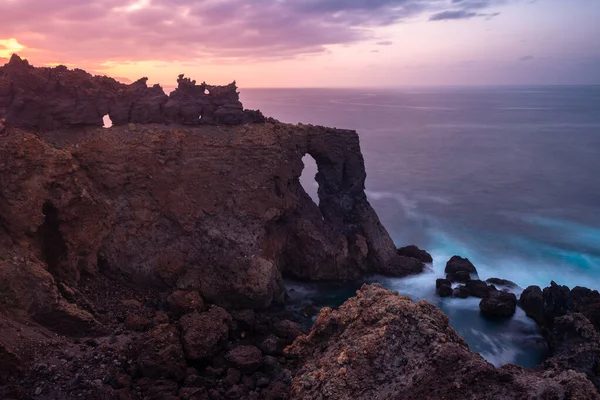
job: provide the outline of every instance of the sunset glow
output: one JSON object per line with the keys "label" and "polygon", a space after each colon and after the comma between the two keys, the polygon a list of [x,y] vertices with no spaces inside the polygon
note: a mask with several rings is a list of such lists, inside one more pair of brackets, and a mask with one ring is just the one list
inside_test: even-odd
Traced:
{"label": "sunset glow", "polygon": [[137,0],[126,2],[115,0],[59,0],[13,0],[0,2],[0,59],[18,53],[35,65],[55,65],[60,63],[131,80],[147,75],[153,83],[172,86],[180,73],[217,84],[237,80],[241,87],[314,87],[434,85],[531,84],[542,83],[557,84],[600,83],[600,28],[597,21],[600,16],[600,2],[581,0],[564,1],[496,0],[392,0],[370,1],[263,0],[250,2],[239,0]]}

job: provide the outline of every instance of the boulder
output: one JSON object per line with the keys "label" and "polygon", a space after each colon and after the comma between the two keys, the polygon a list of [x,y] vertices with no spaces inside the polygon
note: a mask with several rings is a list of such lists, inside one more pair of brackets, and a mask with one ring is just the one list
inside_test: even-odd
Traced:
{"label": "boulder", "polygon": [[543,307],[544,323],[551,325],[553,320],[558,317],[565,315],[573,311],[573,300],[571,296],[570,289],[566,286],[561,286],[552,281],[551,280],[551,285],[543,289],[543,296],[544,300]]}
{"label": "boulder", "polygon": [[448,297],[452,296],[453,291],[451,285],[451,281],[447,279],[437,279],[436,282],[436,293],[441,297]]}
{"label": "boulder", "polygon": [[293,321],[287,320],[283,320],[276,322],[273,326],[273,331],[276,335],[284,340],[287,344],[291,344],[297,337],[303,335],[304,333],[302,326],[298,323]]}
{"label": "boulder", "polygon": [[491,290],[487,296],[481,300],[479,307],[482,314],[491,317],[504,318],[511,317],[516,312],[517,299],[515,294],[503,291]]}
{"label": "boulder", "polygon": [[465,271],[471,274],[477,274],[477,271],[474,265],[467,258],[463,258],[455,255],[451,259],[447,261],[445,269],[445,273],[449,274],[458,272]]}
{"label": "boulder", "polygon": [[186,315],[181,319],[182,334],[182,342],[186,358],[193,360],[208,360],[216,355],[223,347],[227,342],[229,331],[229,325],[232,320],[230,315],[222,308],[215,306],[211,306],[208,311],[201,313],[196,311]]}
{"label": "boulder", "polygon": [[176,327],[169,325],[162,325],[144,334],[138,344],[140,347],[136,364],[139,372],[142,376],[154,379],[168,379],[181,380],[185,378],[187,366],[180,340],[180,332]]}
{"label": "boulder", "polygon": [[465,299],[469,297],[470,293],[468,289],[467,289],[465,285],[460,285],[453,289],[452,296],[452,297]]}
{"label": "boulder", "polygon": [[447,273],[446,279],[452,282],[466,283],[467,282],[471,280],[471,275],[469,272],[465,271],[459,271],[457,272]]}
{"label": "boulder", "polygon": [[544,320],[544,315],[543,311],[544,303],[544,298],[542,290],[539,286],[529,286],[524,290],[520,296],[519,301],[519,305],[525,312],[527,316],[531,318],[535,321],[540,325],[545,325]]}
{"label": "boulder", "polygon": [[253,346],[238,346],[228,352],[225,357],[228,362],[244,373],[250,374],[256,371],[262,365],[262,354],[260,350]]}
{"label": "boulder", "polygon": [[600,397],[591,382],[582,374],[574,371],[554,370],[542,373],[512,365],[496,368],[477,354],[471,352],[468,346],[449,325],[447,317],[437,308],[425,301],[413,302],[410,298],[393,293],[378,285],[364,285],[358,293],[337,309],[323,308],[309,335],[300,337],[286,351],[287,357],[295,357],[298,367],[292,381],[290,399],[300,399],[359,400],[370,400],[378,398],[403,399],[487,400],[494,399],[576,398],[596,400]]}
{"label": "boulder", "polygon": [[469,295],[474,297],[483,298],[488,295],[490,291],[490,287],[484,281],[478,280],[471,280],[466,283],[466,288],[469,293]]}
{"label": "boulder", "polygon": [[151,324],[151,321],[147,318],[138,314],[128,314],[124,322],[125,327],[129,330],[141,332],[146,330]]}
{"label": "boulder", "polygon": [[490,278],[485,281],[485,282],[491,285],[499,286],[503,286],[509,289],[519,288],[518,287],[518,285],[513,282],[512,281],[498,278]]}
{"label": "boulder", "polygon": [[417,259],[425,263],[432,263],[433,259],[431,255],[426,251],[421,249],[414,245],[410,245],[397,249],[397,254],[401,256],[409,257]]}
{"label": "boulder", "polygon": [[281,356],[286,344],[283,340],[274,335],[269,335],[263,340],[259,346],[263,353],[274,356]]}
{"label": "boulder", "polygon": [[167,297],[167,303],[172,311],[177,314],[181,315],[193,312],[194,311],[203,311],[204,307],[204,303],[200,295],[197,291],[187,291],[179,290],[174,292]]}

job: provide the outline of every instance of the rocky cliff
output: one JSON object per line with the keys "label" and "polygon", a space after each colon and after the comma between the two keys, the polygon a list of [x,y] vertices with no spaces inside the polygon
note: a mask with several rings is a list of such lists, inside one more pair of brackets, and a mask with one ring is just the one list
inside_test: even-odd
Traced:
{"label": "rocky cliff", "polygon": [[[253,124],[217,126],[229,109],[242,110],[234,87],[211,87],[207,96],[202,86],[180,77],[179,87],[158,110],[150,93],[160,88],[144,89],[141,81],[126,86],[106,77],[94,77],[80,70],[70,71],[63,67],[37,69],[15,56],[0,72],[0,117],[4,114],[6,127],[0,139],[0,244],[4,253],[37,262],[58,281],[77,282],[82,273],[93,274],[101,271],[130,280],[174,288],[199,290],[206,300],[224,306],[264,307],[283,298],[282,274],[309,280],[350,280],[369,272],[402,275],[420,272],[423,264],[415,259],[397,255],[395,246],[368,202],[364,190],[366,173],[356,132],[312,126],[295,126],[272,122]],[[299,178],[303,168],[302,157],[309,153],[318,164],[319,206],[315,205],[300,185]],[[132,122],[164,122],[174,101],[178,124],[136,124]],[[109,129],[95,128],[104,112],[109,112],[117,126]],[[201,110],[214,110],[214,115],[187,121],[186,110]],[[180,124],[200,122],[204,125],[190,126]],[[59,129],[37,133],[50,127]]]}

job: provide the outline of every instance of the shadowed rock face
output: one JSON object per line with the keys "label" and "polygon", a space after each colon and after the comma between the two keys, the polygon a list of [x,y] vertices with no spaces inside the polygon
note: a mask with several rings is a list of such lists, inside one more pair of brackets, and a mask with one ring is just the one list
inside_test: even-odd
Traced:
{"label": "shadowed rock face", "polygon": [[53,68],[35,68],[14,54],[9,62],[0,69],[0,118],[5,117],[7,124],[17,127],[29,128],[43,131],[65,128],[87,126],[103,126],[102,118],[108,114],[115,126],[130,123],[172,123],[188,125],[213,124],[220,125],[234,125],[249,122],[261,122],[265,120],[260,112],[244,110],[235,83],[224,86],[211,86],[204,83],[199,85],[180,74],[178,81],[178,88],[168,97],[159,85],[147,86],[147,78],[143,78],[129,85],[123,84],[106,76],[93,76],[80,69],[68,70],[64,65]]}
{"label": "shadowed rock face", "polygon": [[[151,125],[57,131],[37,135],[11,127],[0,139],[0,241],[11,249],[27,248],[48,265],[49,271],[61,281],[76,281],[82,272],[94,274],[100,270],[135,281],[199,291],[208,302],[230,307],[263,307],[283,297],[282,274],[309,280],[351,280],[367,273],[402,275],[420,272],[423,265],[418,260],[399,256],[391,239],[368,202],[364,192],[365,170],[356,132],[312,126],[264,123],[222,127],[207,125],[182,129]],[[302,157],[308,153],[317,160],[320,204],[316,206],[298,181],[303,169]]]}

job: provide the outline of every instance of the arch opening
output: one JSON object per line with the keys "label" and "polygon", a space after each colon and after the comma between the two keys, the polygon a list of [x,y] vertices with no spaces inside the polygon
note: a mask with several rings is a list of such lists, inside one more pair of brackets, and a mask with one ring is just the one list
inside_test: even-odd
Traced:
{"label": "arch opening", "polygon": [[105,114],[103,118],[103,128],[109,128],[113,126],[113,124],[112,120],[109,115],[110,114]]}
{"label": "arch opening", "polygon": [[314,158],[310,154],[306,154],[302,159],[304,166],[302,173],[300,177],[300,182],[304,190],[311,198],[316,205],[319,206],[318,187],[318,183],[316,177],[318,170],[317,164]]}
{"label": "arch opening", "polygon": [[205,95],[209,95],[210,93],[211,92],[207,89],[205,89],[204,92]]}

